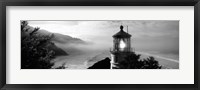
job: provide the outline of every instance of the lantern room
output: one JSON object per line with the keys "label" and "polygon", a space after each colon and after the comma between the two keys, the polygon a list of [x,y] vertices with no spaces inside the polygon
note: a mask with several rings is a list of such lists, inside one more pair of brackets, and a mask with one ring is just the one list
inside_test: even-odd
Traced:
{"label": "lantern room", "polygon": [[126,33],[123,29],[123,27],[121,24],[120,29],[120,31],[114,35],[113,36],[114,40],[113,38],[113,51],[116,52],[130,52],[131,50],[131,39],[130,41],[131,36],[130,33],[129,35],[127,31]]}

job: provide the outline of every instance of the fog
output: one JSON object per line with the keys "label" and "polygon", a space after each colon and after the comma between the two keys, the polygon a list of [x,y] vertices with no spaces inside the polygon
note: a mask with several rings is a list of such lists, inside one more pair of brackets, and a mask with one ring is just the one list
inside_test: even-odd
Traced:
{"label": "fog", "polygon": [[131,40],[131,45],[134,49],[136,53],[140,53],[148,55],[153,55],[165,59],[178,61],[179,59],[179,21],[169,20],[130,20],[126,21],[29,21],[29,25],[35,27],[40,27],[40,28],[48,31],[54,33],[58,33],[71,36],[76,38],[80,38],[82,40],[86,42],[89,42],[91,44],[83,45],[66,44],[57,43],[55,44],[64,50],[68,53],[69,53],[69,56],[62,56],[57,58],[56,61],[56,65],[60,65],[60,64],[65,62],[69,64],[68,66],[72,68],[87,68],[87,62],[96,56],[100,59],[109,56],[109,51],[111,47],[112,49],[113,44],[113,40],[112,36],[120,30],[120,25],[124,25],[124,31],[125,31],[132,35]]}

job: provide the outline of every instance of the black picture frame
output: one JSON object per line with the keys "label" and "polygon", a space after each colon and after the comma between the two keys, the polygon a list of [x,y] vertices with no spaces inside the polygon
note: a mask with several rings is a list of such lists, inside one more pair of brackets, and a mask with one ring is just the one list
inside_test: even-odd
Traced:
{"label": "black picture frame", "polygon": [[[200,70],[198,65],[200,65],[199,58],[199,36],[197,35],[200,35],[199,31],[200,25],[200,4],[199,0],[5,0],[0,0],[0,86],[1,90],[36,90],[34,89],[41,90],[92,90],[96,89],[101,90],[99,89],[106,90],[198,90],[200,85],[198,82],[200,78],[199,77],[199,70]],[[6,84],[6,6],[194,6],[194,71],[194,84]]]}

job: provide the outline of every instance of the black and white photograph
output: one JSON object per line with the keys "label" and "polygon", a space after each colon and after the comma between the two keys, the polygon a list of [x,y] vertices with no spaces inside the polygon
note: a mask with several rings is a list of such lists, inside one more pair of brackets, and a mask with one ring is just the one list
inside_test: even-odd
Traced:
{"label": "black and white photograph", "polygon": [[179,69],[179,20],[20,20],[21,28],[21,69]]}

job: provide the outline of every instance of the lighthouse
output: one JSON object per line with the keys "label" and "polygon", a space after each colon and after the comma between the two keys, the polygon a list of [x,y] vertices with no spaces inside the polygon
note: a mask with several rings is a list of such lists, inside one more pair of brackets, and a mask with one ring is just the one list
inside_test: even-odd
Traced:
{"label": "lighthouse", "polygon": [[113,38],[113,48],[110,50],[111,54],[111,63],[110,61],[111,65],[111,69],[117,69],[121,68],[119,66],[120,62],[124,61],[125,59],[126,61],[126,57],[132,53],[134,52],[132,52],[131,43],[131,36],[127,31],[126,33],[123,29],[123,27],[121,24],[120,29],[121,30],[112,36]]}

